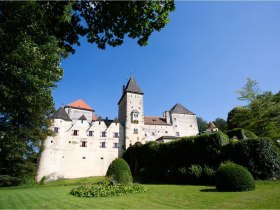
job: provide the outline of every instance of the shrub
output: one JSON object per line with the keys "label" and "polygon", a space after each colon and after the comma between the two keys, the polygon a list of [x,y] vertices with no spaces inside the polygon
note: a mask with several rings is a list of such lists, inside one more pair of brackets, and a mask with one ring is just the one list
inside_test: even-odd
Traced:
{"label": "shrub", "polygon": [[201,177],[202,173],[202,167],[199,165],[191,165],[188,169],[188,174],[191,180],[195,181],[199,179]]}
{"label": "shrub", "polygon": [[107,172],[106,176],[110,178],[108,179],[112,179],[117,183],[123,184],[127,184],[132,182],[132,177],[131,172],[129,166],[125,160],[121,158],[116,158],[110,165],[107,171]]}
{"label": "shrub", "polygon": [[247,191],[254,190],[255,188],[255,183],[253,178],[249,171],[243,167],[237,164],[233,163],[224,163],[226,164],[221,164],[221,165],[218,169],[216,175],[216,187],[218,191]]}
{"label": "shrub", "polygon": [[89,185],[81,186],[74,188],[70,191],[70,194],[79,197],[100,197],[117,196],[129,194],[134,194],[144,192],[148,189],[140,185],[135,184],[133,185],[125,185],[121,184],[123,185]]}
{"label": "shrub", "polygon": [[224,160],[230,160],[247,168],[251,172],[255,179],[262,179],[279,178],[280,174],[280,159],[279,154],[275,145],[270,139],[260,138],[258,139],[251,139],[240,141],[226,145],[223,149]]}
{"label": "shrub", "polygon": [[142,168],[139,173],[139,179],[140,183],[158,183],[162,182],[164,177],[162,173],[158,170],[154,168]]}
{"label": "shrub", "polygon": [[20,184],[21,180],[18,178],[7,175],[0,175],[0,187],[2,187],[15,186]]}
{"label": "shrub", "polygon": [[215,173],[216,173],[214,169],[206,165],[204,165],[202,172],[202,184],[205,184],[210,185],[215,184]]}
{"label": "shrub", "polygon": [[226,133],[231,139],[235,137],[237,137],[238,140],[242,140],[254,138],[257,138],[257,135],[252,132],[248,130],[239,128],[235,128],[235,129],[228,131]]}

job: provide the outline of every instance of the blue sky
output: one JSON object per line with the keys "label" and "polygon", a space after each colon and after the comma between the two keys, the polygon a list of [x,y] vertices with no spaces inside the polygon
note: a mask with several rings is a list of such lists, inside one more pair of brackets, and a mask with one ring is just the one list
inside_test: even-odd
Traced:
{"label": "blue sky", "polygon": [[122,85],[126,84],[132,72],[139,85],[144,92],[144,111],[146,116],[159,116],[178,102],[209,122],[218,117],[226,119],[228,113],[233,107],[245,104],[237,100],[236,90],[240,90],[244,85],[248,77],[258,81],[261,89],[276,92],[280,91],[280,2],[218,2],[176,2],[176,11],[170,14],[170,23],[159,32],[154,32],[149,40],[149,45],[145,47],[138,46],[136,40],[126,39],[123,45],[115,48],[107,47],[105,51],[100,50],[94,45],[82,41],[82,45],[76,48],[76,53],[63,60],[62,65],[65,71],[63,79],[59,84],[53,95],[57,107],[70,103],[81,98],[96,110],[96,114],[106,117],[113,118],[117,116],[118,108],[117,103],[121,96],[122,90]]}

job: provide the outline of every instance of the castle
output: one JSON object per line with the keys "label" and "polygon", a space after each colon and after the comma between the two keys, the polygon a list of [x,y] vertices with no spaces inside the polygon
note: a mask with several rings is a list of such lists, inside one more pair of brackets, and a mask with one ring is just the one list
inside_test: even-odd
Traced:
{"label": "castle", "polygon": [[118,118],[112,120],[96,117],[95,111],[81,99],[58,109],[51,117],[53,123],[50,128],[54,131],[55,135],[47,138],[44,143],[44,148],[40,157],[38,170],[36,178],[39,182],[43,176],[48,180],[55,180],[61,178],[73,178],[95,176],[104,176],[110,164],[115,158],[121,157],[126,148],[138,142],[145,143],[150,141],[167,142],[182,136],[190,136],[198,134],[198,129],[196,115],[178,103],[168,111],[165,111],[163,117],[153,116],[144,116],[144,111],[143,98],[144,94],[136,82],[132,75],[126,86],[123,86],[123,92],[118,104]]}

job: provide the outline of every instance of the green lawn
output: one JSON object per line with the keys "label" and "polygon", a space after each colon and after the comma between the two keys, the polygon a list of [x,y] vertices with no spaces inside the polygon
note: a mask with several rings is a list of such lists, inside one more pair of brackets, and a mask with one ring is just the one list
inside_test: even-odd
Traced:
{"label": "green lawn", "polygon": [[175,185],[145,185],[148,189],[146,193],[116,197],[98,198],[81,198],[75,197],[69,194],[70,190],[79,183],[86,183],[92,181],[102,180],[102,178],[89,178],[85,179],[80,179],[59,181],[31,188],[4,188],[0,189],[0,208],[26,209],[30,209],[34,208],[38,209],[49,208],[54,209],[61,208],[75,209],[94,208],[136,208],[143,209],[151,208],[155,209],[166,208],[224,208],[242,209],[247,208],[254,209],[258,208],[267,209],[275,208],[280,210],[280,181],[268,182],[257,182],[257,186],[255,191],[247,192],[235,192],[229,193],[215,192],[215,187],[203,186]]}

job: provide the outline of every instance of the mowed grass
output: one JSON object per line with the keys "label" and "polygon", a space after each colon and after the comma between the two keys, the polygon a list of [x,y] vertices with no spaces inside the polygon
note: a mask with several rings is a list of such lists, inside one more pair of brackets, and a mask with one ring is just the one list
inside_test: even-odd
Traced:
{"label": "mowed grass", "polygon": [[49,208],[54,209],[62,209],[111,208],[118,208],[123,209],[128,208],[139,209],[184,208],[214,208],[254,209],[258,208],[265,209],[280,209],[280,181],[275,181],[257,182],[256,190],[248,192],[216,192],[215,187],[203,186],[177,185],[144,185],[149,189],[145,193],[112,197],[102,198],[83,198],[75,197],[69,194],[71,189],[81,183],[85,183],[101,181],[104,179],[100,177],[93,178],[66,180],[62,180],[55,182],[49,183],[43,186],[38,186],[30,188],[4,188],[0,189],[0,208],[11,209],[45,209]]}

